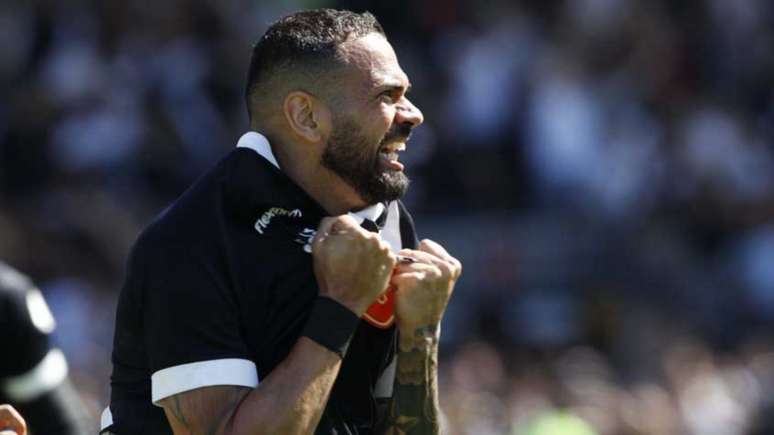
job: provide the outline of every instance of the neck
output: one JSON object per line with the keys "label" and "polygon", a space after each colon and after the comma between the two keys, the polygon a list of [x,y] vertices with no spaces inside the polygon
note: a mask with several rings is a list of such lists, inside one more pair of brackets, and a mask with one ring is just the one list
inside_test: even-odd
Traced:
{"label": "neck", "polygon": [[273,152],[283,172],[331,215],[336,216],[355,210],[359,210],[368,206],[354,189],[336,174],[321,165],[319,157],[314,153],[304,152],[303,146],[294,145],[286,146],[275,140],[270,140]]}

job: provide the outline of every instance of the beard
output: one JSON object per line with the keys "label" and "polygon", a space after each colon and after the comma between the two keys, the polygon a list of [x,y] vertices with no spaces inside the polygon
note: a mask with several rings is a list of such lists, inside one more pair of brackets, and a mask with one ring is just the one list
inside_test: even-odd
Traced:
{"label": "beard", "polygon": [[336,174],[348,183],[361,197],[365,202],[371,205],[380,202],[387,202],[401,198],[406,192],[410,182],[407,176],[401,171],[392,170],[383,167],[380,151],[383,145],[398,141],[407,141],[411,133],[412,126],[408,124],[396,124],[386,133],[377,146],[360,132],[357,125],[353,120],[335,120],[333,131],[326,148],[321,158],[321,164]]}

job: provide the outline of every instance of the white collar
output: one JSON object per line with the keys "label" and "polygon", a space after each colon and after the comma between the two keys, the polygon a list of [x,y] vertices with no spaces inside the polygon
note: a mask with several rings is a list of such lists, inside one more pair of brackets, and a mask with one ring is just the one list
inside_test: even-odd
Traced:
{"label": "white collar", "polygon": [[259,133],[253,131],[249,131],[241,136],[237,144],[237,148],[247,148],[252,149],[279,169],[281,169],[273,153],[267,138]]}
{"label": "white collar", "polygon": [[362,222],[366,219],[376,222],[378,218],[382,213],[386,207],[382,203],[378,203],[356,212],[349,212],[348,214],[356,220],[358,224],[362,224]]}
{"label": "white collar", "polygon": [[[237,144],[237,148],[247,148],[252,149],[276,167],[281,170],[281,169],[272,151],[271,147],[267,138],[258,132],[250,131],[241,136]],[[374,221],[383,213],[385,206],[381,203],[377,203],[356,212],[347,213],[352,217],[360,224],[366,219]]]}

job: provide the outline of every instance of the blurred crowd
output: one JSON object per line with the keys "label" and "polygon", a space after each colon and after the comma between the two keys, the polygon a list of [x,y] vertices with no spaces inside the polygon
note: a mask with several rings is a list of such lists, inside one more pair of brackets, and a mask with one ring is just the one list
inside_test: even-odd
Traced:
{"label": "blurred crowd", "polygon": [[107,401],[114,308],[127,251],[142,227],[233,145],[248,124],[242,94],[251,46],[272,21],[288,12],[313,6],[371,10],[383,24],[414,87],[410,97],[424,111],[426,123],[416,131],[403,158],[414,183],[406,200],[422,235],[443,241],[466,267],[445,320],[442,347],[441,399],[450,433],[533,435],[758,435],[774,433],[770,415],[774,401],[774,114],[774,6],[770,0],[578,0],[465,2],[461,0],[219,1],[191,0],[101,2],[84,0],[5,0],[0,9],[0,257],[34,278],[41,286],[60,324],[58,340],[71,362],[75,382],[95,417]]}

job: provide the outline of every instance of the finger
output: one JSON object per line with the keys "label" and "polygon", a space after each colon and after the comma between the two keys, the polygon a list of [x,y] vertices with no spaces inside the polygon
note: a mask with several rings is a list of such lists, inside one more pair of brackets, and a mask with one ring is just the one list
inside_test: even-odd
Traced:
{"label": "finger", "polygon": [[355,219],[348,215],[341,215],[333,218],[334,221],[330,231],[335,232],[343,232],[347,230],[354,229],[360,229],[360,224],[359,226]]}
{"label": "finger", "polygon": [[417,250],[403,249],[398,252],[398,254],[409,258],[413,258],[417,262],[425,263],[429,264],[433,264],[439,259],[432,254]]}
{"label": "finger", "polygon": [[450,262],[456,261],[441,245],[429,239],[423,239],[418,246],[418,250],[424,252],[431,254],[444,260]]}
{"label": "finger", "polygon": [[423,271],[413,271],[411,272],[406,272],[394,275],[391,277],[390,284],[395,287],[397,293],[402,293],[402,289],[407,288],[411,288],[415,286],[426,278],[426,273]]}
{"label": "finger", "polygon": [[9,405],[0,405],[0,428],[9,428],[15,431],[19,435],[24,435],[26,432],[26,424],[24,420],[18,412],[14,408]]}
{"label": "finger", "polygon": [[312,254],[316,255],[320,250],[321,245],[328,235],[326,228],[329,228],[329,225],[324,226],[321,224],[311,242]]}
{"label": "finger", "polygon": [[327,217],[322,219],[319,225],[315,236],[312,241],[312,252],[313,254],[318,251],[321,243],[328,237],[332,235],[338,235],[345,234],[347,228],[350,228],[350,224],[355,221],[351,217],[344,215],[343,216]]}
{"label": "finger", "polygon": [[462,271],[462,265],[457,259],[452,256],[439,244],[429,239],[423,239],[420,243],[418,249],[423,252],[427,252],[451,264],[454,274],[454,279],[457,279],[460,275]]}
{"label": "finger", "polygon": [[322,238],[328,235],[332,226],[335,222],[335,218],[331,217],[326,217],[321,220],[315,235],[313,242]]}
{"label": "finger", "polygon": [[447,276],[454,280],[456,280],[459,275],[459,265],[453,263],[427,252],[414,250],[402,250],[399,254],[416,259],[418,263],[431,264],[436,266],[443,272],[443,276]]}
{"label": "finger", "polygon": [[418,272],[425,272],[425,273],[438,271],[440,273],[439,267],[437,265],[433,264],[415,262],[413,263],[399,263],[395,266],[393,274],[402,274]]}
{"label": "finger", "polygon": [[399,264],[408,264],[415,263],[417,260],[415,258],[408,256],[400,255],[396,255],[395,258]]}

